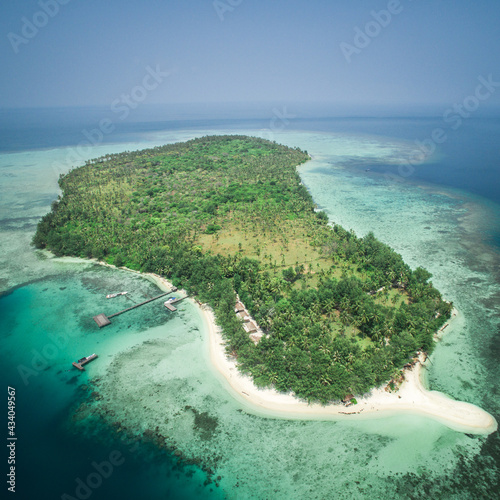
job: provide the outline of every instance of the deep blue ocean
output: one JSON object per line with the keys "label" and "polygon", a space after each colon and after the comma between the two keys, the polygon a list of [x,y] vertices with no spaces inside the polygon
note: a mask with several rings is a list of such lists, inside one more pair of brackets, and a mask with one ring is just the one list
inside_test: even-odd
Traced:
{"label": "deep blue ocean", "polygon": [[[275,121],[275,126],[280,129],[376,135],[422,143],[431,140],[433,131],[438,128],[446,132],[446,140],[438,146],[444,155],[415,169],[411,178],[435,184],[464,190],[500,203],[500,116],[471,117],[462,120],[459,127],[452,129],[457,124],[446,124],[440,116],[420,117],[403,116],[389,117],[357,117],[351,118],[339,117],[303,118],[298,114],[283,122]],[[88,140],[83,131],[91,131],[98,127],[99,120],[111,116],[105,108],[92,108],[20,110],[5,110],[0,113],[0,152],[9,152],[51,148],[75,145]],[[112,133],[104,134],[100,144],[127,142],[138,134],[159,131],[218,129],[230,130],[264,129],[269,128],[273,115],[256,118],[246,118],[244,114],[253,114],[247,110],[231,113],[233,117],[212,119],[206,118],[162,119],[155,115],[155,121],[147,121],[146,116],[140,121],[113,122],[115,129]],[[382,171],[386,167],[379,165],[358,165],[358,167]],[[163,114],[169,116],[168,108]]]}
{"label": "deep blue ocean", "polygon": [[[18,366],[23,352],[2,352],[0,375],[5,392],[7,385],[17,385],[16,427],[19,437],[17,455],[18,499],[47,499],[68,498],[113,499],[158,499],[225,498],[224,490],[211,484],[199,489],[206,476],[201,464],[180,463],[175,453],[110,435],[106,427],[95,427],[92,435],[77,435],[68,425],[68,416],[88,396],[76,375],[70,372],[59,374],[65,381],[57,393],[51,392],[40,376],[34,377],[32,383],[25,385],[20,382]],[[443,128],[447,137],[425,161],[414,165],[410,175],[402,180],[418,185],[430,186],[458,196],[464,193],[496,212],[500,203],[500,116],[470,117],[454,131],[439,117],[306,117],[296,116],[286,124],[287,130],[352,134],[356,136],[375,136],[414,143],[430,140],[434,129]],[[106,114],[105,108],[79,109],[5,110],[0,112],[0,154],[48,150],[81,144]],[[68,304],[59,312],[62,319],[71,306],[80,302],[86,317],[91,317],[93,294],[98,294],[90,285],[85,289],[76,289],[71,269],[63,276],[44,276],[18,287],[5,290],[0,299],[0,316],[2,335],[6,338],[13,333],[36,327],[46,321],[46,309],[34,307],[46,300],[44,293],[48,287],[54,302]],[[270,116],[257,117],[242,111],[215,119],[195,114],[187,119],[179,115],[171,119],[167,109],[163,117],[156,115],[153,121],[145,116],[138,121],[116,123],[114,132],[101,136],[100,145],[134,142],[140,136],[162,131],[191,130],[260,130],[270,128]],[[110,450],[120,452],[125,459],[108,480],[87,495],[84,490],[76,491],[76,478],[85,478],[93,471],[91,463],[109,460]],[[396,165],[369,159],[357,162],[346,160],[342,167],[358,175],[365,174],[371,178],[398,173]],[[500,252],[500,225],[497,220],[486,233],[484,244],[488,245],[493,253]],[[500,357],[498,340],[499,331],[495,341],[490,347],[491,361]],[[498,461],[498,441],[490,443],[489,460]],[[4,209],[0,215],[6,228],[13,215]],[[151,320],[150,328],[162,324],[162,318]],[[26,221],[28,231],[33,231],[36,220]],[[87,335],[87,324],[79,324],[82,336]],[[58,280],[54,293],[50,287],[50,279]],[[29,352],[33,348],[26,339],[25,349]],[[143,291],[145,295],[154,293],[154,288]],[[498,498],[497,492],[491,491],[491,498]],[[464,477],[471,471],[464,466]],[[400,498],[417,498],[402,494]],[[458,498],[453,495],[438,498]],[[491,397],[499,397],[494,391]]]}

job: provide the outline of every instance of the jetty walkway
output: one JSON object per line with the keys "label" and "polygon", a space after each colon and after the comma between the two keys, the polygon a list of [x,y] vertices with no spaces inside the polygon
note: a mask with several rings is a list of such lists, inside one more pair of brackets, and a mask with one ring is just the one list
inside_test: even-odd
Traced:
{"label": "jetty walkway", "polygon": [[112,318],[134,309],[165,296],[173,293],[174,289],[173,291],[163,293],[157,296],[125,309],[116,313],[107,316],[103,313],[97,315],[93,317],[94,320],[100,328],[111,324],[110,318]]}

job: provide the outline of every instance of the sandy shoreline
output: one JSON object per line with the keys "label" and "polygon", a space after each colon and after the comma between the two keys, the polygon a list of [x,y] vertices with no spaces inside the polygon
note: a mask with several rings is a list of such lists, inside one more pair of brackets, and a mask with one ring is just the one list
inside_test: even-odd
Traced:
{"label": "sandy shoreline", "polygon": [[266,413],[283,418],[311,419],[328,420],[326,419],[381,418],[401,412],[428,416],[457,431],[475,434],[489,434],[497,430],[497,422],[492,416],[477,406],[467,403],[453,400],[440,392],[427,390],[424,386],[422,379],[424,367],[423,358],[410,369],[405,369],[405,379],[398,391],[390,393],[380,388],[374,389],[367,396],[357,398],[358,404],[348,407],[341,404],[323,406],[300,401],[290,394],[282,394],[272,389],[259,389],[253,383],[250,377],[239,372],[235,360],[226,355],[222,336],[216,323],[214,314],[210,307],[203,304],[202,308],[209,331],[209,340],[210,358],[213,365],[237,394],[239,399],[247,403],[259,413]]}
{"label": "sandy shoreline", "polygon": [[[226,355],[223,338],[212,310],[208,305],[204,304],[200,307],[207,326],[210,358],[213,367],[226,383],[228,388],[238,400],[247,406],[249,410],[259,414],[282,418],[316,420],[360,419],[383,418],[394,414],[407,413],[427,416],[455,430],[466,433],[487,435],[497,430],[498,426],[496,421],[489,413],[474,405],[452,399],[440,392],[426,390],[424,383],[425,363],[422,354],[418,363],[404,371],[404,380],[397,392],[387,392],[381,388],[376,388],[363,397],[356,397],[358,404],[347,407],[342,404],[332,404],[325,406],[317,404],[309,404],[296,398],[290,394],[283,394],[271,389],[260,389],[254,385],[252,379],[239,371],[235,359]],[[153,273],[143,273],[122,267],[121,269],[137,273],[151,280],[161,289],[168,292],[174,287],[167,279]],[[453,318],[459,313],[454,309],[452,318],[434,337],[439,339],[450,331]],[[116,269],[115,266],[102,262],[96,262],[102,265]],[[184,290],[179,290],[179,295],[188,295]]]}

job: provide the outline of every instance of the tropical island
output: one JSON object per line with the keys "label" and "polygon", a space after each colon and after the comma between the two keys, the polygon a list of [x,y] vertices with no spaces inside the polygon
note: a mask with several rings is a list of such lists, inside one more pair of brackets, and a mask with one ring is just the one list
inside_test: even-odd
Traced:
{"label": "tropical island", "polygon": [[452,306],[429,281],[432,275],[420,267],[412,271],[399,254],[370,234],[362,238],[329,221],[326,213],[317,209],[307,189],[302,185],[296,167],[310,159],[308,152],[252,137],[238,136],[212,136],[140,151],[109,155],[91,161],[59,178],[62,195],[52,205],[52,209],[39,223],[33,242],[36,247],[50,249],[55,255],[94,258],[112,265],[160,275],[211,306],[228,352],[237,362],[238,369],[251,377],[258,388],[270,387],[281,393],[290,393],[310,403],[324,404],[353,398],[385,383],[395,387],[402,378],[402,369],[422,353],[431,354],[435,344],[433,337],[451,316]]}

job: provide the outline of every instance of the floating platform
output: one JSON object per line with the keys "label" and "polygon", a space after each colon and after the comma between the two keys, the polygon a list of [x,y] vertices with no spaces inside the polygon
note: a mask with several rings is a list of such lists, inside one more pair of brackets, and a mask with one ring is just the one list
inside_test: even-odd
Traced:
{"label": "floating platform", "polygon": [[112,324],[111,323],[107,316],[103,313],[102,313],[93,317],[94,320],[100,328],[101,328],[110,324]]}
{"label": "floating platform", "polygon": [[73,362],[72,365],[81,371],[85,371],[85,369],[83,366],[91,361],[92,361],[98,357],[98,355],[94,353],[92,355],[82,358],[77,362]]}

